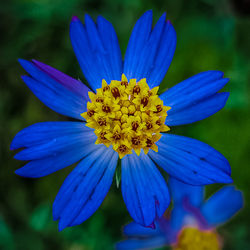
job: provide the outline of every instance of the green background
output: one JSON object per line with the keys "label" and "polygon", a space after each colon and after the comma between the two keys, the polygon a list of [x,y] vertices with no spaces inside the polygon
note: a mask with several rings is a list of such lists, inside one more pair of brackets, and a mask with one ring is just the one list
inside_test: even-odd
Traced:
{"label": "green background", "polygon": [[[25,73],[17,62],[17,58],[36,59],[52,66],[76,78],[84,79],[70,44],[69,27],[71,16],[76,15],[83,21],[85,12],[95,18],[100,14],[113,23],[118,35],[123,55],[134,23],[145,10],[152,9],[154,14],[154,23],[165,10],[177,33],[177,47],[173,61],[163,82],[164,88],[171,86],[199,72],[213,69],[225,71],[225,76],[231,78],[226,90],[231,92],[227,106],[218,113],[202,121],[189,125],[173,128],[172,132],[202,140],[223,153],[229,160],[235,185],[244,192],[245,208],[228,223],[219,229],[225,244],[225,249],[236,249],[245,250],[250,249],[250,206],[248,198],[250,194],[250,175],[249,156],[250,148],[249,83],[250,31],[249,1],[185,0],[168,1],[158,0],[42,0],[0,1],[1,20],[0,25],[1,34],[0,47],[0,72],[1,90],[0,94],[1,138],[0,160],[1,158],[0,193],[0,249],[22,249],[26,250],[59,249],[79,250],[84,249],[112,249],[115,242],[121,239],[121,226],[131,220],[122,199],[121,193],[114,182],[108,195],[98,211],[88,220],[81,225],[58,232],[57,223],[52,220],[52,203],[64,179],[74,166],[68,167],[49,176],[39,179],[25,179],[14,174],[14,170],[20,167],[24,164],[13,159],[14,152],[9,151],[10,142],[16,133],[27,126],[38,122],[63,120],[68,119],[50,110],[35,97],[19,77]],[[221,186],[212,184],[208,189],[208,195]]]}

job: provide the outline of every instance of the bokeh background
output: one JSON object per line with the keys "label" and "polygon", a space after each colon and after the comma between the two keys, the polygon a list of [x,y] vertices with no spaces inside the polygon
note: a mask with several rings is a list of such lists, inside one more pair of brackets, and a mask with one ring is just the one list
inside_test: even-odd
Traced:
{"label": "bokeh background", "polygon": [[[123,55],[134,23],[145,10],[152,9],[154,14],[154,23],[165,10],[177,33],[177,46],[174,58],[163,84],[169,87],[199,72],[214,69],[223,71],[231,80],[226,88],[231,93],[226,108],[208,119],[190,125],[177,127],[171,131],[201,140],[214,147],[227,157],[232,167],[232,175],[235,185],[245,193],[245,208],[228,223],[218,230],[224,239],[225,249],[236,249],[245,250],[250,249],[250,179],[249,155],[250,151],[249,80],[250,35],[250,2],[246,0],[175,0],[53,0],[10,0],[0,2],[1,21],[0,26],[0,76],[1,88],[0,97],[1,135],[0,163],[0,249],[42,250],[47,249],[68,249],[73,250],[112,249],[115,242],[121,239],[121,227],[131,220],[122,199],[120,188],[117,188],[114,182],[108,195],[99,210],[87,221],[81,225],[58,232],[57,223],[52,220],[52,203],[64,179],[74,166],[68,167],[49,176],[38,179],[25,179],[14,174],[14,170],[22,166],[22,162],[13,159],[14,152],[10,152],[9,147],[11,140],[18,131],[36,122],[49,121],[58,121],[68,119],[53,112],[39,101],[19,78],[24,72],[18,63],[16,58],[36,59],[52,66],[76,78],[84,79],[72,50],[69,37],[69,24],[72,16],[77,15],[83,21],[85,12],[95,18],[100,14],[112,22],[117,32]],[[207,196],[218,189],[221,185],[212,185],[207,188]]]}

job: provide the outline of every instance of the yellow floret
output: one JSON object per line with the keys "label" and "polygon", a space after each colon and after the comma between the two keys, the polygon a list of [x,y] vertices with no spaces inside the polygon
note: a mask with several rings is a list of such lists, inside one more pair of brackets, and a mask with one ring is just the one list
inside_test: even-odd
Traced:
{"label": "yellow floret", "polygon": [[139,156],[142,148],[147,155],[149,148],[157,152],[158,148],[155,143],[159,140],[161,136],[160,132],[164,132],[169,130],[169,127],[165,125],[165,120],[170,107],[164,106],[157,94],[159,88],[157,87],[150,90],[145,78],[137,82],[136,79],[127,80],[126,76],[123,73],[121,81],[114,80],[113,79],[109,85],[105,80],[102,80],[102,88],[96,90],[96,94],[90,91],[89,94],[90,102],[87,103],[87,111],[81,114],[86,120],[86,126],[95,129],[95,133],[97,137],[96,144],[103,144],[108,147],[112,145],[114,150],[118,152],[120,158],[123,158],[127,154],[131,154],[133,149],[138,156]]}

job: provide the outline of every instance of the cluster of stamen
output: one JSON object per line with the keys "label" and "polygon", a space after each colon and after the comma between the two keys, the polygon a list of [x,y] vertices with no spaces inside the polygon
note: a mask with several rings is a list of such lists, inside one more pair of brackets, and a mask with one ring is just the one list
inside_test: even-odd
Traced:
{"label": "cluster of stamen", "polygon": [[169,127],[165,125],[165,120],[170,107],[164,106],[162,100],[157,96],[158,87],[150,89],[144,78],[136,83],[136,79],[131,79],[129,82],[123,73],[121,81],[114,80],[108,85],[104,79],[102,82],[102,88],[96,90],[96,94],[89,92],[90,102],[87,103],[87,111],[81,115],[86,119],[86,126],[95,129],[95,133],[97,136],[96,144],[103,144],[108,147],[112,145],[114,150],[118,152],[120,158],[124,157],[127,154],[131,154],[133,149],[138,156],[142,148],[147,155],[149,148],[157,152],[158,148],[155,143],[159,140],[161,136],[160,132],[164,132],[169,130]]}
{"label": "cluster of stamen", "polygon": [[175,250],[217,250],[221,249],[219,240],[217,235],[216,232],[210,230],[208,231],[201,230],[197,228],[188,227],[183,229],[182,230],[178,237],[178,241],[176,245],[172,248]]}

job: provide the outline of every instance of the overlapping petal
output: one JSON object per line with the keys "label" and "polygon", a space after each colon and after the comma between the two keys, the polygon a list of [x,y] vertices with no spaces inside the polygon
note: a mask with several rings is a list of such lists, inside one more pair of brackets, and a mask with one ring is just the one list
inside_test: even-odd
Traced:
{"label": "overlapping petal", "polygon": [[153,151],[149,152],[149,156],[160,166],[172,176],[188,184],[195,185],[203,185],[215,183],[231,183],[232,181],[230,174],[230,167],[228,162],[224,156],[214,149],[206,144],[194,139],[188,138],[186,137],[168,134],[163,134],[161,139],[157,143],[159,150],[157,153]]}
{"label": "overlapping petal", "polygon": [[141,152],[139,157],[134,153],[130,155],[125,156],[122,160],[122,185],[121,185],[123,197],[129,212],[134,221],[144,226],[153,226],[154,220],[158,217],[160,218],[168,207],[170,200],[168,190],[164,179],[159,172],[154,164],[148,156]]}
{"label": "overlapping petal", "polygon": [[59,220],[59,230],[65,229],[65,227],[77,225],[89,218],[98,208],[101,204],[107,193],[111,185],[116,166],[117,165],[118,155],[111,147],[108,149],[103,145],[98,145],[96,150],[80,162],[76,168],[71,173],[66,179],[61,188],[57,196],[53,205],[53,217],[55,220]]}
{"label": "overlapping petal", "polygon": [[149,236],[158,235],[160,233],[160,229],[158,225],[157,226],[158,222],[156,225],[155,229],[154,229],[147,227],[141,226],[141,225],[134,222],[132,222],[123,227],[123,232],[126,236],[141,237],[145,237]]}
{"label": "overlapping petal", "polygon": [[26,177],[33,177],[31,178],[41,177],[52,173],[60,169],[70,165],[78,161],[96,149],[97,145],[95,143],[96,137],[92,130],[88,128],[81,122],[45,122],[43,123],[38,123],[26,128],[18,133],[11,144],[11,149],[24,148],[23,150],[16,154],[15,158],[21,160],[32,160],[23,167],[17,170],[16,169],[16,174]]}
{"label": "overlapping petal", "polygon": [[136,238],[134,239],[130,239],[120,242],[116,245],[116,249],[121,250],[126,250],[130,249],[137,250],[154,249],[162,247],[166,244],[166,239],[162,234],[161,236],[157,236],[144,239],[140,239]]}
{"label": "overlapping petal", "polygon": [[147,82],[151,87],[158,86],[163,79],[169,67],[173,57],[176,45],[176,34],[174,29],[170,21],[166,21],[166,14],[163,14],[161,18],[158,21],[153,30],[152,29],[152,11],[147,11],[137,22],[135,25],[130,38],[127,49],[124,62],[124,74],[129,78],[127,79],[135,78],[139,80],[143,78],[147,78]]}
{"label": "overlapping petal", "polygon": [[204,186],[194,186],[186,184],[178,180],[173,177],[170,177],[168,182],[168,186],[170,191],[171,197],[173,200],[174,204],[181,203],[183,203],[183,199],[188,199],[191,204],[191,205],[199,207],[198,206],[202,203],[204,196]]}
{"label": "overlapping petal", "polygon": [[224,87],[229,80],[228,78],[223,78],[223,72],[217,71],[206,71],[208,72],[203,72],[185,80],[166,91],[162,94],[160,96],[164,103],[164,105],[170,106],[172,108],[168,111],[168,115],[165,121],[166,125],[172,126],[186,124],[195,122],[206,118],[212,115],[224,107],[228,98],[229,93],[216,93]]}
{"label": "overlapping petal", "polygon": [[120,49],[117,37],[113,27],[111,23],[110,23],[102,17],[98,17],[96,25],[89,15],[85,15],[85,24],[84,26],[77,17],[73,17],[70,27],[70,34],[71,42],[77,58],[82,70],[84,75],[92,89],[93,90],[100,88],[102,83],[102,79],[105,79],[108,83],[112,80],[120,80],[122,72],[122,62]]}
{"label": "overlapping petal", "polygon": [[209,226],[216,226],[219,224],[225,223],[227,221],[239,211],[243,206],[243,196],[242,192],[235,189],[235,187],[231,186],[226,186],[221,189],[211,196],[208,200],[204,202],[201,208],[201,211],[207,222]]}
{"label": "overlapping petal", "polygon": [[25,60],[20,59],[19,61],[22,66],[30,76],[23,76],[22,79],[35,95],[47,106],[53,110],[61,114],[74,118],[82,120],[83,119],[80,114],[86,111],[86,105],[89,99],[87,94],[90,90],[80,82],[48,66],[37,61],[30,62]]}

